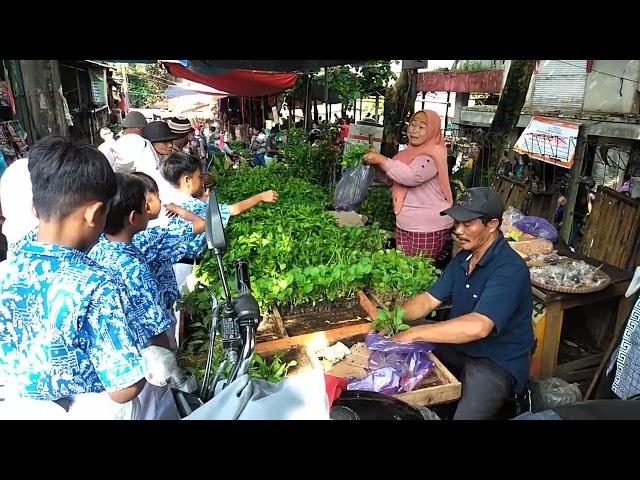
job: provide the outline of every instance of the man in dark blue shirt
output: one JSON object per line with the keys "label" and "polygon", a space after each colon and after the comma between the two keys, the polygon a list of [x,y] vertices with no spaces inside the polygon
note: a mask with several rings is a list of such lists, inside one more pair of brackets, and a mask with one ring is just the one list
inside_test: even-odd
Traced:
{"label": "man in dark blue shirt", "polygon": [[500,230],[503,206],[498,195],[491,188],[479,187],[466,190],[455,205],[440,213],[454,218],[454,231],[463,250],[453,259],[432,287],[403,305],[407,321],[423,317],[445,302],[452,302],[451,319],[442,322],[412,327],[393,338],[401,342],[427,341],[439,344],[435,352],[443,362],[462,381],[462,396],[453,419],[492,419],[507,399],[524,390],[528,379],[529,353],[533,345],[532,312],[532,296],[528,269],[524,261],[507,243]]}

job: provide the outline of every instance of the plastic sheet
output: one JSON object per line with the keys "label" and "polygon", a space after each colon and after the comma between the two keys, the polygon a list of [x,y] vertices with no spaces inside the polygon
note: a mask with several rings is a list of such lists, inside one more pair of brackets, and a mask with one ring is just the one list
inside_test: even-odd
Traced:
{"label": "plastic sheet", "polygon": [[357,208],[367,195],[373,176],[373,172],[370,166],[361,163],[354,167],[345,168],[342,177],[336,186],[334,200],[334,204],[337,211],[351,211]]}
{"label": "plastic sheet", "polygon": [[368,333],[365,342],[370,352],[369,365],[369,372],[365,377],[358,379],[349,379],[347,390],[362,390],[379,392],[385,394],[392,394],[411,391],[416,388],[431,371],[434,365],[427,355],[434,347],[433,343],[421,342],[408,343],[396,342],[376,333]]}
{"label": "plastic sheet", "polygon": [[524,233],[548,240],[554,243],[558,236],[558,232],[554,225],[553,225],[544,218],[532,216],[527,216],[516,222],[512,225]]}

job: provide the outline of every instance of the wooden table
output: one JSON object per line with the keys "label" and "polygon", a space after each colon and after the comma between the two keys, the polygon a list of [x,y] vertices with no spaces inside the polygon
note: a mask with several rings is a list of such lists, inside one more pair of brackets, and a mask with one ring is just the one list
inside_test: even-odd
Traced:
{"label": "wooden table", "polygon": [[[572,294],[555,292],[532,286],[534,300],[543,303],[546,307],[546,317],[545,324],[540,331],[536,331],[538,343],[529,375],[533,378],[543,378],[553,376],[562,376],[572,371],[597,366],[603,358],[604,353],[589,356],[570,362],[558,365],[558,354],[565,311],[571,308],[593,304],[612,299],[618,298],[614,337],[618,334],[623,325],[632,306],[632,298],[627,299],[624,296],[634,272],[620,269],[605,263],[601,270],[610,276],[612,283],[605,289],[598,292],[583,294]],[[560,248],[558,254],[582,260],[597,267],[602,263]]]}

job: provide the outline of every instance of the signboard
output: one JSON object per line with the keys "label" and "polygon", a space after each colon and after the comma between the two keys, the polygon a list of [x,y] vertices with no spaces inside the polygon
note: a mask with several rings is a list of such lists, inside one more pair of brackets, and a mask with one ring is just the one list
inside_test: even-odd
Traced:
{"label": "signboard", "polygon": [[514,146],[514,150],[521,154],[526,154],[533,158],[569,169],[572,167],[580,124],[541,116],[534,116]]}
{"label": "signboard", "polygon": [[379,154],[381,147],[383,132],[383,127],[373,125],[351,124],[349,127],[349,135],[346,140],[347,143],[355,144],[359,143],[369,145],[369,134],[372,134],[373,147]]}
{"label": "signboard", "polygon": [[107,105],[107,92],[106,73],[104,69],[96,69],[90,68],[89,71],[91,91],[91,95],[92,103],[96,105]]}

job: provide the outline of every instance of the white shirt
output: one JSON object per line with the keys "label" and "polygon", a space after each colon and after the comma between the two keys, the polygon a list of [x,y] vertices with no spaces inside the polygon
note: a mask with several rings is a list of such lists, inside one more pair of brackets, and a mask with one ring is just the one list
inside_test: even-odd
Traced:
{"label": "white shirt", "polygon": [[115,143],[115,139],[114,141],[112,137],[111,139],[105,141],[97,147],[100,152],[103,153],[108,160],[112,168],[114,168],[114,160],[111,154],[111,148]]}
{"label": "white shirt", "polygon": [[23,158],[15,161],[10,165],[0,179],[0,202],[3,214],[6,220],[2,228],[2,232],[6,237],[9,244],[15,243],[28,233],[38,226],[39,222],[37,217],[33,214],[32,191],[32,187],[28,169],[28,158]]}

